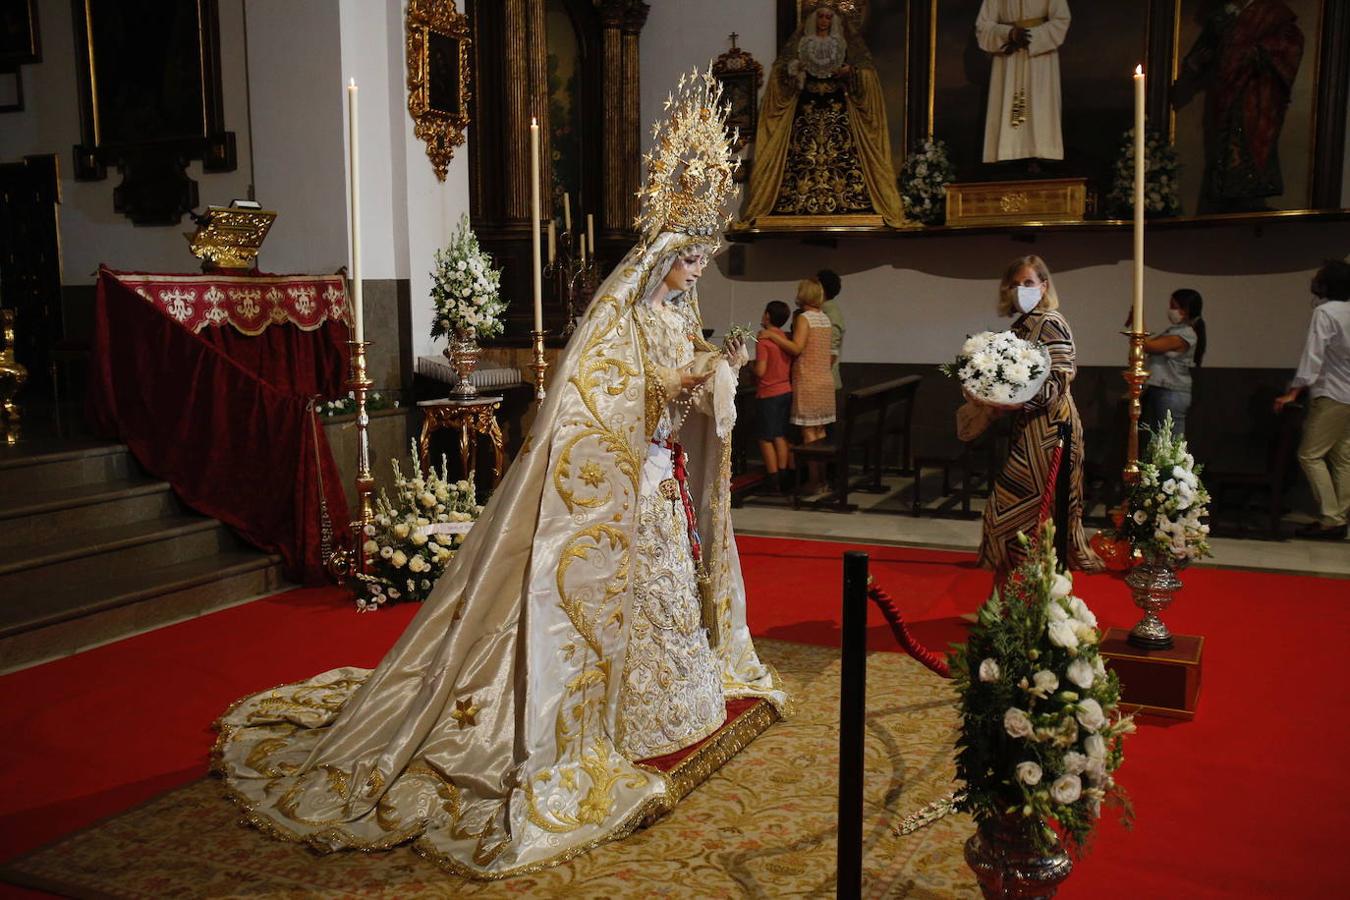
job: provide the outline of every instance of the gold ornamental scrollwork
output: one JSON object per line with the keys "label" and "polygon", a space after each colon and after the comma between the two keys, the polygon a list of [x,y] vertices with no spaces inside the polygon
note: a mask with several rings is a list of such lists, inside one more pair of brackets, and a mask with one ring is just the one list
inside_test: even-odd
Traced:
{"label": "gold ornamental scrollwork", "polygon": [[409,0],[406,16],[406,41],[408,108],[415,125],[414,134],[426,144],[426,151],[439,180],[444,181],[456,147],[463,144],[470,119],[468,110],[471,97],[469,70],[470,33],[467,17],[456,10],[454,0]]}

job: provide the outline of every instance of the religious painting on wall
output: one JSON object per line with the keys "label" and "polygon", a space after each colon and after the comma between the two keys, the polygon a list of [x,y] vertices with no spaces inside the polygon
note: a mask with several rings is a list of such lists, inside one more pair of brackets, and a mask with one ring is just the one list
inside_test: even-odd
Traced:
{"label": "religious painting on wall", "polygon": [[[717,57],[712,64],[711,71],[718,79],[723,91],[723,101],[727,108],[726,120],[728,133],[737,135],[734,149],[740,150],[754,139],[757,123],[759,90],[763,80],[763,66],[750,54],[737,46],[736,40],[739,36],[734,32],[729,35],[732,47]],[[738,174],[745,170],[743,165]]]}
{"label": "religious painting on wall", "polygon": [[36,0],[0,0],[0,69],[8,69],[23,64],[33,64],[41,61],[41,55]]}
{"label": "religious painting on wall", "polygon": [[545,201],[549,210],[556,211],[563,209],[565,193],[578,211],[585,207],[587,199],[582,196],[582,98],[579,94],[581,67],[579,37],[570,12],[563,0],[546,0],[548,98],[550,137],[550,201]]}
{"label": "religious painting on wall", "polygon": [[463,143],[469,122],[469,50],[471,42],[467,18],[457,11],[453,0],[410,0],[406,12],[406,64],[409,113],[414,122],[414,135],[425,144],[427,155],[439,180],[444,181],[456,147]]}
{"label": "religious painting on wall", "polygon": [[1315,144],[1315,121],[1323,0],[1178,0],[1174,68],[1177,76],[1172,93],[1172,134],[1181,164],[1180,184],[1183,213],[1198,214],[1310,208]]}
{"label": "religious painting on wall", "polygon": [[[893,127],[903,128],[903,116],[906,2],[882,0],[803,0],[797,6],[797,25],[784,42],[767,76],[757,121],[755,159],[741,225],[748,227],[904,227],[905,219],[896,184],[893,154],[903,156],[903,132],[899,132],[900,150],[893,148]],[[880,21],[895,29],[889,40],[880,42],[877,55],[868,41],[870,23]],[[901,105],[899,116],[888,116],[887,91],[880,64],[897,67],[889,93]]]}
{"label": "religious painting on wall", "polygon": [[946,142],[959,182],[1071,177],[1087,178],[1090,188],[1104,195],[1126,131],[1133,123],[1133,67],[1145,61],[1148,44],[1148,16],[1143,4],[1104,3],[1081,0],[927,0],[933,60],[927,100],[931,135]]}
{"label": "religious painting on wall", "polygon": [[173,224],[197,205],[197,185],[185,172],[186,161],[200,158],[205,172],[233,171],[236,165],[234,134],[224,130],[217,0],[76,0],[75,34],[82,142],[75,149],[75,179],[96,180],[106,177],[106,166],[120,167],[124,179],[114,191],[114,208],[139,225]]}

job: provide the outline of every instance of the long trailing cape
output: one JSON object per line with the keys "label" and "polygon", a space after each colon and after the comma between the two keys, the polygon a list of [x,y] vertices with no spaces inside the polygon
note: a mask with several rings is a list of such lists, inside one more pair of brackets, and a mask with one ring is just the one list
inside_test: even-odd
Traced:
{"label": "long trailing cape", "polygon": [[[221,718],[213,766],[254,825],[275,836],[326,849],[382,849],[415,838],[417,850],[455,872],[477,878],[496,878],[549,866],[627,832],[675,802],[670,778],[619,754],[617,714],[631,612],[631,576],[640,471],[664,396],[649,365],[634,307],[680,252],[709,240],[666,233],[631,252],[603,284],[557,364],[553,384],[518,456],[437,585],[394,647],[375,670],[344,668],[242,699]],[[694,415],[680,433],[691,457],[690,490],[697,502],[711,590],[704,610],[727,697],[761,697],[784,712],[787,700],[770,668],[759,662],[746,625],[744,589],[729,516],[729,446],[706,416]]]}
{"label": "long trailing cape", "polygon": [[[850,130],[873,208],[888,226],[903,227],[906,221],[891,160],[891,149],[882,87],[870,54],[851,22],[843,18],[843,28],[847,43],[846,63],[854,68],[855,76],[849,89],[847,110]],[[756,149],[747,201],[742,218],[746,221],[772,215],[782,183],[800,92],[795,81],[787,76],[787,67],[797,56],[797,48],[813,16],[806,16],[784,45],[772,68],[764,91],[756,132]]]}

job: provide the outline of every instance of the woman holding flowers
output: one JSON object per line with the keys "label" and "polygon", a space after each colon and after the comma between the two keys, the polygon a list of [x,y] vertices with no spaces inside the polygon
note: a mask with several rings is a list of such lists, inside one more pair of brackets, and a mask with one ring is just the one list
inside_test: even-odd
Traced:
{"label": "woman holding flowers", "polygon": [[1019,338],[1044,345],[1051,359],[1050,375],[1034,398],[1015,408],[1010,453],[994,485],[984,512],[980,564],[995,570],[998,583],[1020,562],[1026,552],[1018,539],[1018,533],[1035,534],[1043,499],[1049,489],[1054,450],[1063,443],[1061,466],[1068,474],[1058,482],[1067,485],[1067,522],[1060,524],[1066,540],[1064,558],[1072,569],[1098,571],[1103,565],[1088,545],[1081,526],[1083,503],[1083,432],[1080,418],[1069,389],[1076,371],[1074,340],[1069,324],[1059,309],[1059,300],[1044,260],[1031,254],[1012,261],[999,284],[998,313],[1004,316],[1017,316],[1010,330]]}

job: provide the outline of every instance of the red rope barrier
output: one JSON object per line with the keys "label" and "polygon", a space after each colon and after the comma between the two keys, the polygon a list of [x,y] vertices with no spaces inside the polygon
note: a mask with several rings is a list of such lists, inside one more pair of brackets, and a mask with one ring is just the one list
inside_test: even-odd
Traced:
{"label": "red rope barrier", "polygon": [[897,640],[906,652],[926,667],[945,679],[950,677],[949,666],[943,657],[919,643],[909,630],[890,596],[879,587],[873,585],[868,588],[868,596],[878,606],[891,628]]}

